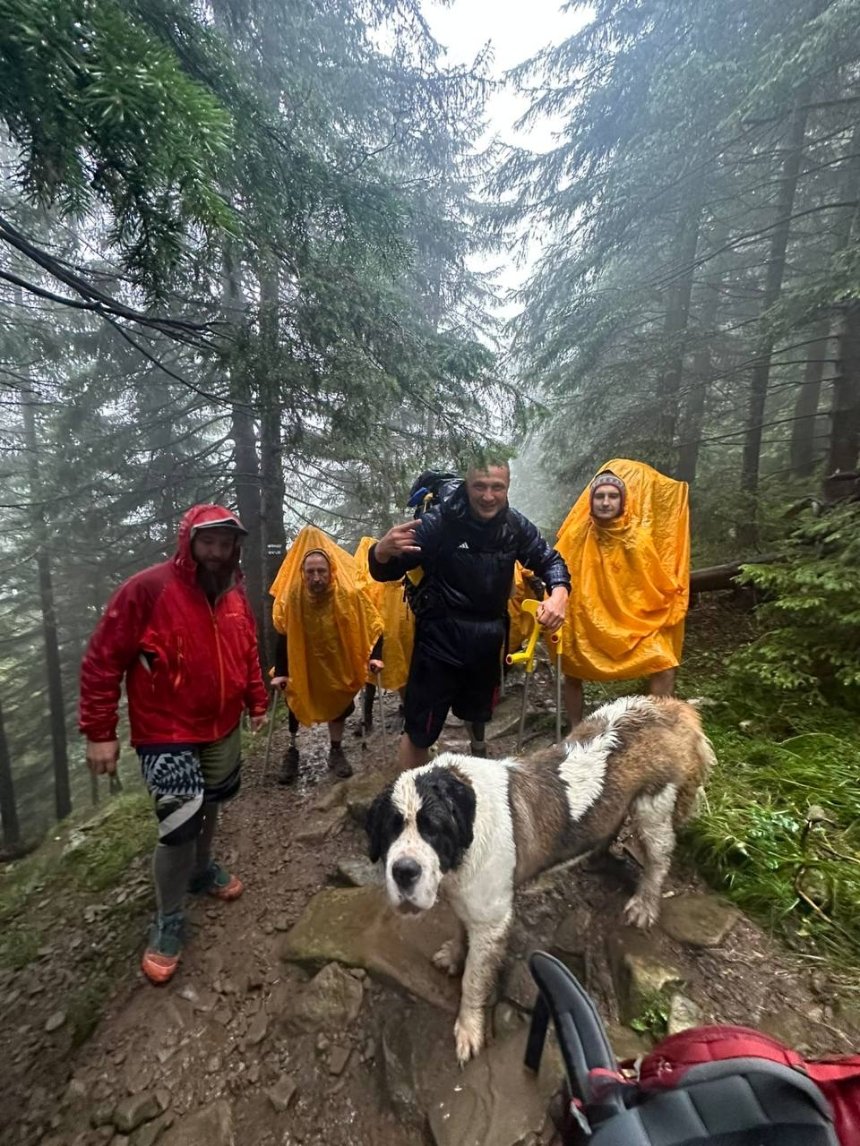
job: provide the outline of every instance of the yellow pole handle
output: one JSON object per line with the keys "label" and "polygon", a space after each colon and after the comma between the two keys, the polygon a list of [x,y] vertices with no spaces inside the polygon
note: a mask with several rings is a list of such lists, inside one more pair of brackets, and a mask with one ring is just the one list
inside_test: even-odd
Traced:
{"label": "yellow pole handle", "polygon": [[[526,674],[533,674],[535,670],[535,655],[537,643],[542,627],[537,623],[536,614],[541,603],[533,599],[525,599],[522,604],[522,611],[532,617],[533,623],[525,649],[506,656],[506,663],[510,666],[523,665]],[[549,641],[555,648],[557,656],[561,654],[561,630],[549,635]]]}

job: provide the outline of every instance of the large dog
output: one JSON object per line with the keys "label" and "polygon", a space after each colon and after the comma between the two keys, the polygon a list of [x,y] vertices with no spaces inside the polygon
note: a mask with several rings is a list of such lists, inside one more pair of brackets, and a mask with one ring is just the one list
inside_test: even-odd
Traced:
{"label": "large dog", "polygon": [[484,1042],[484,1008],[502,958],[511,921],[515,886],[552,866],[609,843],[629,814],[645,850],[645,862],[638,888],[625,907],[626,921],[642,928],[654,923],[659,913],[661,891],[674,848],[675,829],[690,813],[714,756],[695,709],[682,701],[637,696],[619,699],[596,710],[563,743],[522,760],[486,760],[446,753],[427,765],[403,773],[376,798],[368,813],[369,856],[373,862],[383,859],[387,897],[400,914],[418,914],[431,908],[442,892],[465,927],[465,941],[455,938],[438,951],[433,962],[453,976],[463,967],[460,1010],[455,1025],[456,1052],[461,1064],[480,1051]]}

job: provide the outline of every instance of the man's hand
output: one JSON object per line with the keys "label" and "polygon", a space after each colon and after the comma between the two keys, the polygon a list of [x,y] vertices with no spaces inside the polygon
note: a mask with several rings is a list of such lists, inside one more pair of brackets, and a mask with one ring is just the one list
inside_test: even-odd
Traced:
{"label": "man's hand", "polygon": [[375,675],[382,672],[384,668],[384,663],[381,659],[375,658],[371,658],[369,661],[368,666],[370,674]]}
{"label": "man's hand", "polygon": [[86,762],[92,774],[97,776],[103,774],[116,775],[120,749],[119,741],[115,739],[110,741],[98,742],[87,740],[86,747]]}
{"label": "man's hand", "polygon": [[270,687],[273,689],[280,689],[282,690],[287,687],[289,680],[288,676],[275,676],[270,679]]}
{"label": "man's hand", "polygon": [[249,719],[251,733],[256,734],[266,723],[268,714],[264,713],[255,716],[251,715]]}
{"label": "man's hand", "polygon": [[380,563],[384,564],[394,557],[407,556],[421,552],[421,547],[415,544],[414,533],[419,523],[416,519],[393,527],[386,533],[376,545],[374,552],[376,558]]}
{"label": "man's hand", "polygon": [[563,586],[556,586],[549,597],[540,604],[536,616],[537,621],[550,632],[554,632],[561,627],[565,617],[567,603],[569,594],[567,589]]}

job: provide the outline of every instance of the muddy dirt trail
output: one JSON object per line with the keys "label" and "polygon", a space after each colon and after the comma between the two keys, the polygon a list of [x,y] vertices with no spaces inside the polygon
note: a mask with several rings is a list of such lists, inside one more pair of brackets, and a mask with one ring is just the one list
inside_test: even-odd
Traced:
{"label": "muddy dirt trail", "polygon": [[[305,1144],[510,1146],[554,1140],[545,1106],[558,1077],[528,1080],[521,1066],[521,1046],[533,994],[523,959],[535,947],[553,948],[582,976],[608,1018],[618,1053],[635,1053],[647,1044],[624,1023],[647,1027],[648,986],[696,1019],[760,1024],[813,1052],[853,1050],[857,1033],[834,1018],[831,986],[825,976],[798,965],[737,912],[704,893],[690,874],[674,871],[667,890],[666,923],[645,939],[620,926],[620,910],[629,889],[622,869],[579,868],[541,880],[518,896],[516,927],[493,1015],[496,1042],[484,1066],[461,1073],[454,1069],[452,1027],[456,987],[411,952],[383,933],[379,951],[357,955],[345,939],[343,911],[367,915],[372,930],[373,879],[359,822],[373,792],[392,774],[395,736],[376,733],[362,746],[348,727],[346,744],[357,775],[340,784],[327,773],[325,729],[301,732],[302,772],[298,786],[284,789],[273,782],[287,734],[276,731],[268,782],[261,784],[261,752],[247,760],[242,794],[224,813],[216,848],[219,858],[245,881],[246,891],[236,903],[197,902],[191,907],[192,935],[176,978],[164,988],[151,987],[136,969],[150,905],[147,859],[136,861],[111,896],[122,897],[133,923],[130,948],[117,951],[99,930],[100,901],[83,906],[76,918],[59,918],[50,944],[34,963],[1,979],[4,1073],[0,1142],[25,1145],[204,1146]],[[68,1011],[69,990],[106,951],[117,962],[116,985],[102,1017],[86,1041],[75,1047]],[[287,962],[284,946],[312,900],[319,919],[331,921],[322,953]],[[503,756],[513,749],[518,696],[513,694],[500,715],[490,754]],[[464,729],[454,723],[445,732],[444,746],[465,749]],[[425,934],[427,945],[445,933],[444,919]],[[551,723],[548,698],[540,741]]]}

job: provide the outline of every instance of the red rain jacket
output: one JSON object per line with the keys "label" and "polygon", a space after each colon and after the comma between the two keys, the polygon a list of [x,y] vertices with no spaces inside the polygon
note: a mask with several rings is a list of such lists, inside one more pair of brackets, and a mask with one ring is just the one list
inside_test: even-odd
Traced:
{"label": "red rain jacket", "polygon": [[80,730],[91,741],[102,742],[116,739],[121,682],[125,675],[132,744],[210,743],[227,735],[237,725],[245,707],[255,716],[267,712],[267,694],[259,666],[255,624],[237,569],[234,584],[211,605],[196,579],[197,565],[190,554],[193,527],[228,520],[240,523],[229,511],[217,505],[197,505],[185,513],[179,528],[177,550],[172,559],[144,570],[123,583],[113,595],[89,643],[81,667]]}

